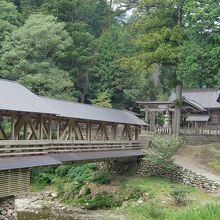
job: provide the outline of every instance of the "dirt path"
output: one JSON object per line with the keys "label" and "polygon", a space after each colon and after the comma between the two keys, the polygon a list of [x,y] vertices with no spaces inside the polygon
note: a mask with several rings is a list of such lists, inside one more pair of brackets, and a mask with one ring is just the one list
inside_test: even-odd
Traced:
{"label": "dirt path", "polygon": [[189,169],[201,175],[208,177],[208,178],[213,180],[220,184],[220,176],[214,173],[213,171],[203,164],[201,162],[197,157],[197,153],[193,151],[194,150],[190,147],[187,149],[179,151],[177,155],[174,156],[174,161],[176,164],[188,169]]}

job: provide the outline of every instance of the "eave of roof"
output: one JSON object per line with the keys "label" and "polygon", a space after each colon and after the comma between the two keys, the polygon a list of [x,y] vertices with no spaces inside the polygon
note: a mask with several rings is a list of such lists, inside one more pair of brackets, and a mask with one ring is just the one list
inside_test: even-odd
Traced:
{"label": "eave of roof", "polygon": [[144,121],[140,119],[130,112],[128,111],[121,110],[109,108],[99,107],[87,104],[82,104],[80,103],[67,101],[54,99],[45,97],[41,97],[42,100],[48,105],[55,109],[58,113],[60,117],[72,118],[85,120],[100,121],[114,123],[130,124],[133,125],[147,126],[147,125]]}
{"label": "eave of roof", "polygon": [[106,108],[97,107],[91,105],[65,101],[61,100],[51,99],[44,97],[40,97],[36,95],[23,86],[13,81],[4,80],[0,79],[0,91],[1,95],[0,100],[0,110],[9,111],[25,112],[36,113],[51,114],[62,117],[72,118],[86,120],[98,121],[102,121],[116,123],[129,124],[143,126],[148,125],[142,120],[137,117],[130,112],[121,110]]}

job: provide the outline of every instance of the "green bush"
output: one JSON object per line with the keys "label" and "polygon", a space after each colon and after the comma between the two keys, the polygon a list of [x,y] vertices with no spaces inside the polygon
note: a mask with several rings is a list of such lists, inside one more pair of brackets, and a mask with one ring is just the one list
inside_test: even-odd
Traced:
{"label": "green bush", "polygon": [[57,175],[61,177],[65,177],[69,171],[72,167],[72,165],[62,165],[58,167],[55,172],[56,174]]}
{"label": "green bush", "polygon": [[94,171],[96,167],[94,164],[82,164],[84,165],[79,165],[73,166],[69,169],[67,174],[66,177],[67,179],[71,181],[75,181],[81,183],[86,181],[90,179],[93,175]]}
{"label": "green bush", "polygon": [[101,184],[110,184],[110,180],[107,175],[100,171],[98,171],[94,173],[91,179],[91,182]]}
{"label": "green bush", "polygon": [[86,208],[92,210],[97,209],[101,209],[108,208],[117,207],[121,205],[121,201],[119,201],[115,200],[113,196],[111,195],[98,195],[96,196],[91,199],[87,201]]}
{"label": "green bush", "polygon": [[152,200],[148,202],[146,209],[149,216],[150,217],[152,217],[154,219],[162,219],[164,215],[164,208],[161,204],[160,201],[156,200]]}
{"label": "green bush", "polygon": [[188,193],[185,189],[179,188],[173,188],[175,189],[171,190],[170,194],[174,200],[177,205],[185,205],[187,200],[187,193]]}
{"label": "green bush", "polygon": [[154,166],[157,165],[163,168],[165,172],[166,171],[171,172],[175,169],[175,166],[173,162],[172,157],[176,152],[178,149],[181,143],[179,138],[173,137],[166,138],[162,138],[159,136],[154,136],[151,143],[151,147],[153,152],[149,153],[145,159],[148,163]]}

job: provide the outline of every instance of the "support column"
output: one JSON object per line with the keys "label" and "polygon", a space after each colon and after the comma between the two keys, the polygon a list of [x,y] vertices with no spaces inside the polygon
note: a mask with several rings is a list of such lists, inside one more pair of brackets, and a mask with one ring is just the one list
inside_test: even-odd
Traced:
{"label": "support column", "polygon": [[155,130],[155,114],[156,116],[155,111],[151,111],[150,114],[150,131],[154,132]]}
{"label": "support column", "polygon": [[147,108],[145,108],[145,121],[148,125],[148,117],[149,113]]}
{"label": "support column", "polygon": [[16,124],[15,117],[15,113],[13,112],[11,119],[11,139],[14,140],[15,140],[15,122]]}
{"label": "support column", "polygon": [[[180,131],[180,127],[181,113],[181,102],[180,105],[175,106],[175,126],[174,133],[175,135],[179,136]],[[177,84],[176,87],[176,100],[180,102],[182,101],[182,86],[181,84]]]}
{"label": "support column", "polygon": [[138,140],[139,138],[139,126],[135,126],[135,140]]}
{"label": "support column", "polygon": [[57,140],[61,139],[60,138],[60,119],[57,119]]}

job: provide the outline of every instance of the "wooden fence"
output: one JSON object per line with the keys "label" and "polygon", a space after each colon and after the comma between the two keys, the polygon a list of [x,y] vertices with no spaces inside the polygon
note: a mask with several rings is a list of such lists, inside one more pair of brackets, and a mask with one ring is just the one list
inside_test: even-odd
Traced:
{"label": "wooden fence", "polygon": [[[200,129],[192,128],[180,128],[180,135],[207,135],[211,136],[220,135],[220,129],[214,128],[198,128]],[[158,127],[157,129],[156,127],[155,133],[160,134],[172,134],[172,128],[164,128]]]}
{"label": "wooden fence", "polygon": [[67,141],[47,140],[49,141],[43,140],[4,140],[0,142],[0,156],[7,156],[30,155],[35,155],[51,153],[70,152],[84,152],[99,151],[120,150],[133,150],[142,148],[140,142],[136,141],[75,141],[65,140]]}

